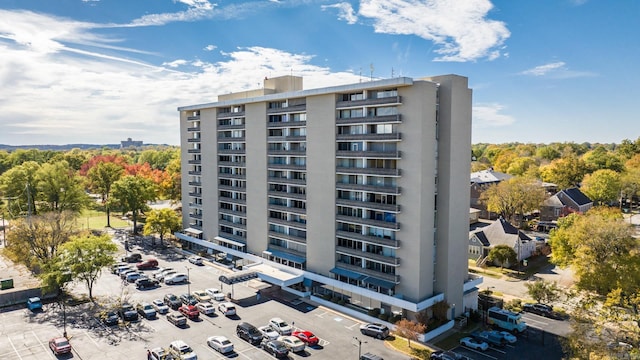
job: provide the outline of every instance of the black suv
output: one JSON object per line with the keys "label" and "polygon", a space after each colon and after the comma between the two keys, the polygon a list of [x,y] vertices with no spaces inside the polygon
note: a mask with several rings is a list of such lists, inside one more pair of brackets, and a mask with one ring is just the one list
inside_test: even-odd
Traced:
{"label": "black suv", "polygon": [[177,310],[182,304],[181,300],[175,295],[170,293],[164,296],[164,303],[168,306],[174,310]]}
{"label": "black suv", "polygon": [[124,262],[129,263],[133,263],[140,262],[142,259],[142,255],[138,253],[133,253],[121,258],[121,261]]}
{"label": "black suv", "polygon": [[543,304],[537,303],[533,304],[524,304],[522,310],[526,312],[530,312],[539,315],[551,318],[553,317],[553,309],[551,306]]}
{"label": "black suv", "polygon": [[242,322],[236,326],[236,333],[238,337],[253,344],[258,344],[262,341],[263,337],[262,333],[253,325],[246,322]]}
{"label": "black suv", "polygon": [[137,321],[138,319],[138,314],[134,307],[132,305],[124,303],[119,310],[118,314],[122,319],[124,321]]}
{"label": "black suv", "polygon": [[140,289],[154,288],[159,286],[159,281],[154,279],[144,278],[135,281],[136,286],[139,290]]}

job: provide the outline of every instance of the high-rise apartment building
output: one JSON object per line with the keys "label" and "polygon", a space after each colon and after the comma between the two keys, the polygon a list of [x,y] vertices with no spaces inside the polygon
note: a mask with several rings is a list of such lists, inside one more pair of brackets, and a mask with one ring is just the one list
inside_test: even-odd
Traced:
{"label": "high-rise apartment building", "polygon": [[180,107],[183,220],[185,230],[177,235],[188,248],[226,254],[253,264],[259,263],[292,275],[285,279],[265,274],[264,278],[292,292],[318,299],[336,297],[351,309],[380,309],[407,316],[429,308],[438,301],[447,301],[452,316],[476,305],[475,290],[481,279],[469,279],[467,263],[471,137],[471,91],[466,77],[448,75],[419,79],[401,77],[303,91],[302,77],[287,76],[265,80],[263,89],[222,95],[213,103]]}

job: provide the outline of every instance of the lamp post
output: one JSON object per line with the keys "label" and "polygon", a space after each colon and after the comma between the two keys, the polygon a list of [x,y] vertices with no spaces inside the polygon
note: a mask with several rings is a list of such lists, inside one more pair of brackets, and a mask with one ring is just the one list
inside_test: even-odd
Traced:
{"label": "lamp post", "polygon": [[363,343],[367,344],[367,341],[363,341],[357,338],[358,337],[353,337],[353,338],[358,344],[358,359],[360,359],[361,355],[361,347]]}
{"label": "lamp post", "polygon": [[190,287],[190,268],[187,266],[185,266],[185,267],[187,271],[187,280],[188,290],[188,294],[191,294]]}

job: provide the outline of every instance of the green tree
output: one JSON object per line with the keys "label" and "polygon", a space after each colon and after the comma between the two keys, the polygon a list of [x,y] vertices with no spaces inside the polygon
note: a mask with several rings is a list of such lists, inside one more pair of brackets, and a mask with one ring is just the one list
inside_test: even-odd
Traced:
{"label": "green tree", "polygon": [[535,180],[521,177],[514,177],[510,179],[488,187],[481,195],[480,200],[486,205],[488,210],[494,212],[501,214],[501,216],[512,223],[516,222],[516,215],[522,215],[539,208],[545,197],[545,191],[541,184]]}
{"label": "green tree", "polygon": [[565,157],[554,160],[548,165],[541,168],[541,176],[542,180],[548,182],[556,184],[562,189],[574,187],[581,182],[584,176],[587,172],[587,167],[584,162],[571,152],[570,154]]}
{"label": "green tree", "polygon": [[138,176],[125,176],[113,184],[113,190],[110,202],[120,208],[124,214],[131,211],[134,228],[134,233],[137,233],[137,223],[139,214],[143,213],[149,209],[147,202],[152,201],[156,199],[156,191],[155,186],[152,181]]}
{"label": "green tree", "polygon": [[36,174],[37,184],[37,197],[42,211],[54,211],[58,212],[67,211],[78,213],[89,205],[90,199],[85,191],[83,181],[69,165],[66,161],[60,161],[52,164],[49,163],[43,164]]}
{"label": "green tree", "polygon": [[88,234],[74,237],[60,247],[58,254],[64,267],[70,271],[73,279],[84,283],[87,287],[89,295],[89,299],[93,302],[93,286],[100,275],[102,269],[113,264],[115,260],[113,256],[118,250],[117,246],[112,242],[108,235],[95,236]]}
{"label": "green tree", "polygon": [[556,148],[552,146],[542,146],[537,148],[536,153],[536,157],[546,160],[551,161],[560,158],[561,154],[559,150]]}
{"label": "green tree", "polygon": [[35,199],[37,182],[36,175],[40,168],[40,166],[37,162],[29,161],[11,168],[0,176],[0,193],[2,197],[8,199],[6,203],[6,209],[9,215],[13,218],[26,215],[30,209],[32,215],[37,214],[36,203]]}
{"label": "green tree", "polygon": [[514,264],[518,261],[517,256],[515,250],[507,245],[497,245],[492,247],[488,255],[487,260],[491,262],[498,263],[502,269],[506,265],[510,265]]}
{"label": "green tree", "polygon": [[612,170],[604,169],[602,170],[597,170],[591,174],[587,174],[582,182],[581,191],[597,204],[604,204],[619,198],[621,187],[621,183],[620,174]]}
{"label": "green tree", "polygon": [[[143,234],[146,235],[159,234],[161,244],[163,244],[164,235],[177,231],[181,228],[181,219],[174,210],[167,208],[156,210],[151,210],[147,216],[143,230]],[[154,243],[155,245],[155,238]]]}
{"label": "green tree", "polygon": [[539,303],[551,303],[559,299],[560,295],[560,290],[555,282],[547,282],[543,280],[538,280],[534,281],[525,283],[530,297]]}
{"label": "green tree", "polygon": [[424,324],[413,321],[406,319],[401,319],[395,323],[396,327],[396,332],[398,335],[407,339],[409,348],[411,348],[411,341],[417,341],[419,336],[425,332],[426,328]]}
{"label": "green tree", "polygon": [[513,159],[506,171],[506,173],[516,176],[522,176],[526,174],[531,168],[537,169],[539,165],[535,159],[531,157],[520,157]]}
{"label": "green tree", "polygon": [[109,198],[111,194],[111,189],[114,183],[122,177],[125,169],[122,166],[112,162],[100,162],[89,170],[87,174],[90,184],[91,189],[101,195],[102,200],[105,205],[107,217],[107,227],[111,227],[110,222],[110,213]]}
{"label": "green tree", "polygon": [[[640,196],[640,168],[631,168],[622,174],[620,179],[621,183],[621,200],[626,200],[629,204],[632,209],[633,205],[633,198]],[[623,206],[623,202],[621,201],[621,207]]]}
{"label": "green tree", "polygon": [[616,148],[615,152],[624,159],[629,159],[635,155],[640,153],[640,148],[637,143],[635,143],[628,139],[624,139]]}
{"label": "green tree", "polygon": [[606,169],[612,170],[616,172],[620,172],[624,169],[623,163],[619,157],[615,153],[607,151],[603,146],[599,146],[594,149],[584,154],[582,158],[589,170],[593,172],[594,171]]}

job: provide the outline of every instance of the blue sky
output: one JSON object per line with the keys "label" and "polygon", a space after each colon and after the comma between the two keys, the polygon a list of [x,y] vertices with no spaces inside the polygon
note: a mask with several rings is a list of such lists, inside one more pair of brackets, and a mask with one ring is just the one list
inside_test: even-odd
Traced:
{"label": "blue sky", "polygon": [[216,95],[261,87],[263,78],[292,74],[303,76],[306,89],[399,76],[420,77],[454,73],[468,77],[473,92],[473,143],[617,142],[640,137],[640,119],[636,105],[640,99],[640,29],[637,18],[640,13],[640,0],[372,0],[350,1],[278,0],[249,1],[163,0],[1,0],[0,5],[0,144],[20,145],[25,144],[116,143],[129,137],[149,143],[179,144],[179,106],[216,101]]}

